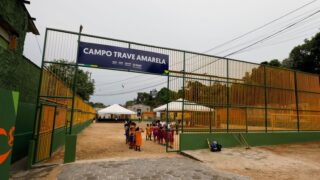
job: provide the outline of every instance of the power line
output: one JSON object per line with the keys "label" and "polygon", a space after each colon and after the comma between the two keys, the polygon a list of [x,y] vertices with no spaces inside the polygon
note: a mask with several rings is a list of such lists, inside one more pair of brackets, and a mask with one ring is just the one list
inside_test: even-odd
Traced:
{"label": "power line", "polygon": [[[251,30],[248,32],[236,37],[221,44],[217,45],[216,46],[205,51],[202,53],[207,53],[213,50],[217,49],[226,45],[250,34],[264,28],[265,27],[273,23],[278,21],[278,20],[282,19],[287,16],[292,14],[306,7],[311,4],[312,4],[319,0],[314,0],[307,3],[305,4],[277,18],[269,22]],[[124,79],[120,81],[110,82],[102,83],[105,84],[112,84],[116,83],[121,82],[135,78],[145,76],[143,75],[139,75],[131,78]],[[181,63],[183,62],[179,62],[174,65],[176,65]],[[190,57],[188,60],[193,58],[194,57]],[[102,85],[101,83],[100,85]]]}
{"label": "power line", "polygon": [[155,87],[163,84],[167,82],[167,81],[159,83],[158,83],[154,85],[149,86],[142,88],[132,90],[128,91],[120,92],[116,93],[115,91],[115,93],[105,94],[97,94],[91,96],[108,96],[121,95],[130,93],[134,93],[138,91],[144,90],[146,89]]}
{"label": "power line", "polygon": [[282,32],[283,32],[288,29],[292,27],[309,18],[319,13],[320,11],[320,10],[317,11],[307,16],[292,24],[278,31],[277,32],[270,35],[260,40],[253,43],[238,50],[228,54],[223,57],[227,57],[242,51],[246,49],[262,42],[273,37]]}
{"label": "power line", "polygon": [[275,36],[280,33],[295,26],[301,22],[302,22],[307,19],[319,13],[320,11],[320,10],[316,10],[318,11],[312,13],[305,17],[287,26],[286,27],[279,30],[274,33],[253,43],[230,53],[224,56],[217,60],[204,65],[190,72],[194,72],[207,66],[210,65],[223,58],[225,58],[232,55],[237,54],[243,51],[244,50],[256,45],[264,41],[274,37]]}
{"label": "power line", "polygon": [[[233,52],[226,55],[216,60],[198,68],[190,72],[193,72],[211,64],[212,64],[221,59],[241,52],[242,51],[271,38],[285,31],[286,30],[291,28],[302,22],[307,19],[319,13],[320,12],[319,10],[303,18],[298,21],[293,23],[278,31],[270,35],[251,44]],[[119,93],[109,94],[102,94],[97,96],[107,96],[124,94],[131,93],[131,92],[143,90],[149,88],[158,86],[167,82],[163,82],[155,85],[149,86],[144,88],[128,91]],[[280,17],[266,24],[263,27],[261,26],[255,29],[257,29],[258,30],[280,19],[308,5],[317,1],[318,0],[315,0],[307,4]],[[242,37],[251,33],[257,30],[253,30],[246,33],[244,34],[246,35],[241,35]],[[241,37],[237,38],[234,38],[234,40],[231,40],[225,43],[229,43],[241,38]],[[212,49],[211,47],[210,52]]]}
{"label": "power line", "polygon": [[[225,49],[221,51],[220,51],[217,53],[215,54],[217,55],[221,54],[225,52],[229,52],[228,51],[240,46],[247,44],[251,42],[255,39],[257,39],[255,38],[253,39],[252,39],[240,44],[238,44],[227,49]],[[293,28],[289,30],[287,31],[290,31],[295,29],[297,28]],[[258,38],[262,37],[264,36],[261,36]],[[280,32],[278,35],[281,34]],[[306,28],[304,27],[303,27],[301,28]],[[295,33],[297,33],[296,31]]]}
{"label": "power line", "polygon": [[251,44],[247,46],[233,52],[228,54],[221,58],[219,58],[219,59],[204,65],[190,72],[195,72],[195,71],[200,69],[204,67],[214,63],[219,60],[223,58],[225,58],[231,55],[233,55],[239,53],[244,50],[257,44],[266,40],[275,36],[280,33],[297,25],[301,22],[302,22],[307,19],[319,13],[320,11],[320,10],[317,11],[301,19],[300,20],[293,23],[270,35]]}
{"label": "power line", "polygon": [[[142,80],[137,79],[135,79],[139,81],[134,84],[136,86],[128,86],[128,88],[133,88],[141,86],[136,84],[143,84],[149,82],[150,80],[154,81],[154,77],[150,78]],[[126,88],[127,84],[123,83],[125,84],[120,85],[124,87],[121,88]],[[164,78],[163,76],[162,78]],[[99,91],[101,91],[100,89]]]}
{"label": "power line", "polygon": [[207,53],[213,50],[217,49],[226,45],[237,40],[242,38],[243,37],[248,35],[263,28],[281,19],[300,10],[309,5],[316,2],[318,0],[314,0],[310,2],[299,7],[298,8],[291,11],[267,23],[252,30],[251,30],[248,32],[234,38],[224,43],[218,45],[205,51],[205,53]]}
{"label": "power line", "polygon": [[250,49],[245,50],[239,53],[236,54],[239,54],[244,53],[250,51],[261,48],[272,46],[288,42],[298,39],[300,39],[307,36],[313,35],[317,32],[313,32],[311,33],[306,33],[302,35],[294,37],[295,38],[292,38],[284,40],[269,44],[262,46],[257,47]]}
{"label": "power line", "polygon": [[109,82],[105,82],[100,84],[97,84],[97,86],[101,86],[114,84],[125,81],[136,78],[137,77],[141,76],[142,75],[139,75],[132,77],[120,80],[116,81]]}

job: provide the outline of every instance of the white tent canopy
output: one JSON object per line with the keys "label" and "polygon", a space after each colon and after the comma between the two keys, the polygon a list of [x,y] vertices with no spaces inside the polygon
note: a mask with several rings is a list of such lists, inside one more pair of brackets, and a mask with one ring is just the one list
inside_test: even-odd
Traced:
{"label": "white tent canopy", "polygon": [[136,112],[134,112],[121,106],[118,104],[114,104],[110,106],[100,110],[98,112],[99,117],[104,116],[108,114],[125,115],[129,115],[136,114]]}
{"label": "white tent canopy", "polygon": [[[175,112],[181,112],[182,110],[187,111],[205,112],[209,112],[214,110],[213,109],[208,107],[184,100],[181,98],[174,101],[168,103],[168,111]],[[155,112],[161,112],[166,111],[167,107],[167,104],[164,104],[152,110]],[[184,102],[184,109],[182,108],[183,104],[183,100]]]}

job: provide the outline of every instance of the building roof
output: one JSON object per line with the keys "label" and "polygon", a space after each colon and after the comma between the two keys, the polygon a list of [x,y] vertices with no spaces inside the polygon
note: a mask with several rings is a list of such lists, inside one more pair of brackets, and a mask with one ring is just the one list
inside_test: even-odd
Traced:
{"label": "building roof", "polygon": [[121,106],[118,104],[114,104],[110,106],[105,108],[98,111],[98,114],[99,116],[107,114],[123,114],[125,115],[136,114],[136,112],[134,112]]}
{"label": "building roof", "polygon": [[28,16],[28,32],[31,32],[36,35],[40,35],[40,34],[37,28],[34,23],[34,22],[36,19],[32,17],[31,16],[26,7],[25,4],[30,4],[30,1],[22,0],[20,0],[24,9]]}
{"label": "building roof", "polygon": [[[167,106],[168,107],[168,111],[173,112],[190,111],[203,112],[207,112],[214,111],[214,109],[202,105],[196,104],[196,103],[185,100],[184,100],[181,98],[174,101],[173,101],[167,104],[162,105],[158,107],[153,110],[155,112],[162,112],[167,110]],[[184,106],[183,104],[184,101]]]}

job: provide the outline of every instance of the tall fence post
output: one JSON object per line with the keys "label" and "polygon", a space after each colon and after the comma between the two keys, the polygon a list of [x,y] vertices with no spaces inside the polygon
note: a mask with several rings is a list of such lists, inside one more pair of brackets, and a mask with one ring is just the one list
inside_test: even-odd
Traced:
{"label": "tall fence post", "polygon": [[297,76],[297,71],[294,71],[294,81],[295,87],[294,85],[295,90],[296,106],[297,122],[297,129],[299,133],[300,130],[300,123],[299,108],[299,103],[298,92],[298,88],[297,81],[298,83]]}
{"label": "tall fence post", "polygon": [[245,110],[245,114],[246,126],[246,133],[248,133],[248,117],[247,112],[248,114],[248,109],[246,106]]}
{"label": "tall fence post", "polygon": [[37,116],[39,119],[39,121],[37,129],[37,140],[35,144],[35,149],[34,153],[35,151],[34,156],[32,162],[33,165],[37,160],[37,155],[39,151],[38,147],[39,145],[39,140],[40,132],[41,128],[40,128],[42,121],[42,115],[43,107],[44,106],[40,105],[39,110],[40,112],[36,114],[39,116]]}
{"label": "tall fence post", "polygon": [[50,158],[52,156],[53,150],[54,137],[55,129],[56,120],[57,110],[57,106],[55,106],[54,113],[54,119],[53,124],[51,137],[50,152]]}
{"label": "tall fence post", "polygon": [[78,36],[78,41],[77,50],[76,59],[75,72],[73,80],[72,91],[73,89],[72,96],[72,103],[71,114],[70,125],[69,134],[72,134],[73,118],[74,114],[75,100],[76,92],[77,88],[76,84],[77,84],[78,65],[79,51],[80,40],[81,36],[82,28],[83,28],[81,24],[80,26]]}
{"label": "tall fence post", "polygon": [[40,77],[38,87],[38,94],[36,102],[36,110],[34,118],[33,132],[33,136],[36,140],[37,139],[36,135],[37,129],[37,125],[39,128],[41,119],[38,120],[37,117],[39,108],[41,111],[39,103],[40,102],[41,88],[43,75],[44,59],[45,59],[46,45],[47,39],[48,29],[46,29],[45,34],[43,49],[42,58],[40,74]]}
{"label": "tall fence post", "polygon": [[[168,126],[169,122],[169,110],[170,92],[168,91],[170,91],[169,87],[170,73],[168,70],[167,77],[167,88],[166,103],[166,126]],[[168,152],[168,128],[165,128],[166,132],[166,152]]]}
{"label": "tall fence post", "polygon": [[[209,121],[210,121],[209,124],[209,129],[210,127],[209,132],[212,133],[212,110],[211,106],[209,106],[210,108]],[[211,93],[211,87],[212,85],[211,81],[211,77],[210,75],[209,89],[210,87],[209,91],[210,90]]]}
{"label": "tall fence post", "polygon": [[266,65],[264,65],[264,88],[265,94],[264,92],[265,100],[265,132],[269,131],[268,130],[268,119],[267,121],[268,117],[268,108],[267,93],[267,78]]}
{"label": "tall fence post", "polygon": [[186,54],[187,53],[183,52],[183,79],[182,90],[182,94],[183,98],[181,99],[183,99],[182,104],[182,134],[184,131],[184,111],[185,95],[185,72],[186,74],[185,70],[185,66]]}
{"label": "tall fence post", "polygon": [[229,97],[229,59],[227,59],[227,82],[226,86],[227,90],[226,88],[227,98],[227,132],[229,132],[229,108],[230,104],[229,100],[230,102]]}

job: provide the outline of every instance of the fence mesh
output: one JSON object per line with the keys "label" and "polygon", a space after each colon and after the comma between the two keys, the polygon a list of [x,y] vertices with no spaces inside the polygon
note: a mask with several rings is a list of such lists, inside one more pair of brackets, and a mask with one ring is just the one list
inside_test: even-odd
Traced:
{"label": "fence mesh", "polygon": [[55,132],[60,130],[60,129],[64,128],[66,133],[70,133],[70,126],[74,127],[78,125],[94,119],[96,115],[96,112],[91,105],[83,101],[77,94],[74,98],[74,106],[73,121],[71,121],[72,103],[72,99],[73,95],[72,90],[72,83],[73,79],[70,79],[70,75],[66,72],[71,72],[66,70],[71,65],[59,64],[55,64],[47,63],[43,65],[42,73],[42,77],[40,89],[39,99],[39,103],[36,127],[37,131],[35,135],[37,136],[37,143],[36,154],[34,162],[39,162],[47,159],[52,155]]}
{"label": "fence mesh", "polygon": [[[303,131],[320,130],[320,79],[319,75],[284,69],[203,54],[162,47],[158,47],[144,44],[95,36],[81,33],[80,41],[135,49],[165,54],[169,56],[169,66],[168,81],[162,84],[168,87],[167,102],[176,104],[167,108],[161,115],[162,120],[177,123],[176,133],[207,132],[246,132],[261,131],[265,132],[276,131]],[[62,127],[70,121],[70,113],[72,92],[71,90],[73,71],[69,69],[76,67],[77,49],[79,33],[53,29],[48,29],[45,48],[43,73],[40,97],[43,102],[58,104],[55,128]],[[77,96],[75,101],[74,125],[82,122],[93,117],[94,110]],[[177,143],[175,149],[179,148]]]}

